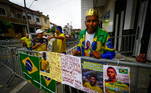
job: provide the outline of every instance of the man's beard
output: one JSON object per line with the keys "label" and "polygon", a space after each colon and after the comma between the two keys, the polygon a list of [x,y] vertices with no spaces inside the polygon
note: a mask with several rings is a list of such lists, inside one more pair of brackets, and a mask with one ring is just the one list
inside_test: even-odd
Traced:
{"label": "man's beard", "polygon": [[90,81],[91,86],[95,86],[96,83],[91,83]]}
{"label": "man's beard", "polygon": [[90,27],[87,27],[87,31],[90,33],[94,33],[97,29],[97,25],[96,27],[92,26],[88,26]]}

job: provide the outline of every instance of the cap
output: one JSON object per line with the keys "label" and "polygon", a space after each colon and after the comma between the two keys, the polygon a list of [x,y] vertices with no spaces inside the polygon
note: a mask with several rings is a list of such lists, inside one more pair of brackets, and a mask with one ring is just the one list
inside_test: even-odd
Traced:
{"label": "cap", "polygon": [[37,29],[36,32],[36,34],[43,33],[44,31],[40,29]]}
{"label": "cap", "polygon": [[56,29],[60,31],[60,33],[63,33],[62,28],[61,26],[57,26]]}
{"label": "cap", "polygon": [[98,16],[98,14],[97,10],[96,10],[92,8],[91,8],[86,12],[86,16],[94,16],[92,15]]}

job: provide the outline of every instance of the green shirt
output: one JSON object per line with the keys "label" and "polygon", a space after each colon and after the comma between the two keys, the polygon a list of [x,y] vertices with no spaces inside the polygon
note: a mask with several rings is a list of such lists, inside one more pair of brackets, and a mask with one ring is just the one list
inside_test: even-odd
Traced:
{"label": "green shirt", "polygon": [[114,49],[113,48],[109,48],[106,44],[110,38],[109,33],[104,30],[100,28],[97,28],[97,29],[94,36],[92,44],[91,44],[89,49],[86,48],[85,43],[86,29],[81,31],[80,34],[79,40],[80,39],[78,46],[77,44],[77,50],[81,52],[81,56],[92,56],[92,51],[96,51],[100,53],[101,54],[105,53],[107,51],[114,51]]}

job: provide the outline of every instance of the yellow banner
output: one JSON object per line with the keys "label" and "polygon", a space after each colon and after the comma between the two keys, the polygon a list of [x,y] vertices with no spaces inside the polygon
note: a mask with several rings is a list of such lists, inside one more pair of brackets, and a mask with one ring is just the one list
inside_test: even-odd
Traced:
{"label": "yellow banner", "polygon": [[48,61],[50,65],[50,75],[49,73],[50,78],[55,80],[59,82],[62,82],[62,70],[61,66],[62,68],[61,63],[61,55],[58,53],[51,52],[47,52]]}

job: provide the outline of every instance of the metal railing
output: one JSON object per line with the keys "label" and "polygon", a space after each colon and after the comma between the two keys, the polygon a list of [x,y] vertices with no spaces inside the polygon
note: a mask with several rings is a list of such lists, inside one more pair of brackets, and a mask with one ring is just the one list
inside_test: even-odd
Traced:
{"label": "metal railing", "polygon": [[135,34],[131,34],[129,35],[125,35],[113,37],[111,37],[114,42],[114,48],[121,53],[128,56],[132,56],[133,52],[133,50],[135,42]]}
{"label": "metal railing", "polygon": [[0,16],[0,19],[4,19],[13,23],[21,24],[25,25],[23,24],[27,24],[26,23],[25,19],[21,18],[16,18],[5,16]]}
{"label": "metal railing", "polygon": [[150,83],[148,82],[151,82],[151,63],[143,63],[133,62],[125,61],[121,61],[117,59],[113,60],[102,59],[98,59],[87,57],[82,57],[85,59],[91,60],[99,62],[104,62],[105,64],[119,66],[123,66],[130,67],[130,93],[150,93],[149,90],[150,92],[149,88],[150,89],[149,85]]}
{"label": "metal railing", "polygon": [[12,84],[12,80],[14,80],[16,76],[18,78],[25,79],[21,76],[24,76],[22,74],[22,70],[20,65],[18,61],[18,58],[16,50],[17,52],[17,48],[15,47],[1,46],[0,47],[0,55],[1,53],[0,58],[0,64],[3,68],[4,66],[9,72],[10,70],[10,73],[8,77],[7,76],[6,87],[8,87]]}
{"label": "metal railing", "polygon": [[[134,62],[124,61],[116,60],[98,59],[87,57],[82,57],[82,58],[91,60],[101,62],[105,62],[106,64],[122,66],[126,66],[130,67],[131,71],[130,73],[131,81],[130,87],[131,91],[131,93],[149,93],[150,90],[149,85],[150,84],[149,82],[151,79],[150,74],[151,76],[151,64]],[[22,71],[19,61],[18,52],[19,51],[25,52],[31,55],[38,56],[39,56],[36,51],[30,51],[25,49],[21,49],[22,45],[19,40],[0,40],[0,65],[2,65],[12,72],[9,77],[7,82],[8,86],[15,76],[22,78],[23,78]],[[133,35],[124,35],[126,36],[121,37],[123,36],[116,37],[116,39],[121,38],[123,42],[120,43],[124,45],[121,45],[120,52],[123,52],[123,54],[128,53],[132,53],[133,49],[133,46],[134,40],[133,40],[135,36]],[[64,86],[63,84],[62,93],[70,93],[72,93],[74,90],[75,92],[73,93],[80,93],[82,92],[78,90],[66,85]],[[74,47],[67,49],[67,54],[71,54],[72,50],[76,48]],[[59,93],[60,90],[58,90],[60,87],[61,86],[57,86],[57,90],[56,93]],[[71,45],[69,44],[75,44],[74,42],[70,42],[67,44]]]}
{"label": "metal railing", "polygon": [[[149,82],[151,79],[150,77],[151,73],[151,64],[144,63],[132,62],[116,60],[99,59],[92,58],[88,57],[82,57],[82,58],[99,62],[105,62],[106,64],[122,66],[126,66],[130,67],[131,70],[130,75],[131,82],[130,85],[131,93],[147,93],[147,92],[149,89]],[[11,79],[12,81],[14,77],[14,76],[18,76],[22,78],[22,72],[20,64],[18,58],[18,51],[21,51],[30,54],[30,55],[39,56],[36,51],[31,51],[14,47],[0,46],[0,53],[1,51],[0,60],[0,64],[4,65],[6,67],[10,70],[12,71],[12,73],[8,82],[6,83],[9,84]],[[67,93],[68,90],[68,93],[72,93],[74,90],[74,93],[80,93],[82,92],[78,90],[66,85],[63,85],[62,89],[62,93]],[[59,93],[60,86],[57,86],[57,90],[59,90],[55,93]]]}
{"label": "metal railing", "polygon": [[17,47],[22,47],[22,44],[20,40],[14,39],[9,39],[7,40],[0,40],[0,45],[4,46]]}
{"label": "metal railing", "polygon": [[[111,37],[114,45],[114,47],[116,50],[124,55],[128,56],[132,56],[133,54],[133,50],[135,42],[135,34],[131,34],[129,35],[115,36],[117,37],[113,36]],[[71,52],[74,48],[75,50],[75,45],[79,42],[77,41],[69,41],[71,42],[67,43],[67,46],[71,46],[70,45],[73,47],[69,47],[67,51],[67,53],[71,54]]]}

